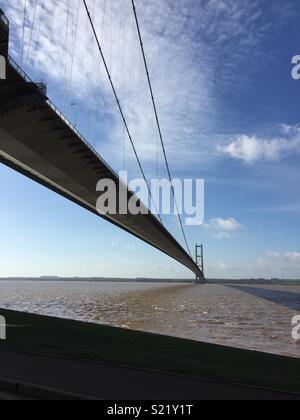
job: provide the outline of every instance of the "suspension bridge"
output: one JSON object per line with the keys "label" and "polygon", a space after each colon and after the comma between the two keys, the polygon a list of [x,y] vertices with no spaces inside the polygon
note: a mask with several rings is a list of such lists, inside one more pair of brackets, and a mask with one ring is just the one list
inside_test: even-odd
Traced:
{"label": "suspension bridge", "polygon": [[[129,214],[99,215],[95,204],[99,196],[95,189],[99,179],[111,179],[119,190],[125,188],[128,202],[135,196],[122,181],[115,172],[47,96],[47,89],[45,83],[35,83],[9,55],[9,21],[0,8],[0,55],[6,57],[6,79],[0,81],[0,162],[46,187],[149,244],[185,266],[195,274],[198,283],[204,282],[203,267],[203,253],[200,265],[196,246],[196,260],[192,257],[181,218],[178,212],[179,223],[187,249],[182,246],[164,226],[160,217],[155,217],[152,213],[133,215]],[[144,171],[131,134],[96,31],[87,3],[83,0],[84,5],[99,52],[103,61],[112,90],[126,131],[143,177],[148,185]],[[154,112],[168,175],[171,181],[171,173],[165,148],[145,53],[138,18],[133,0],[132,0],[133,10],[143,57]],[[174,202],[177,207],[175,193],[173,189]]]}

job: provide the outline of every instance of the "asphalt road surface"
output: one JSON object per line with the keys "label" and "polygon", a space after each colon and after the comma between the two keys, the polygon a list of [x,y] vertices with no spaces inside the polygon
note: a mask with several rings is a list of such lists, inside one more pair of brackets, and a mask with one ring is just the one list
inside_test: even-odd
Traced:
{"label": "asphalt road surface", "polygon": [[[88,396],[104,400],[229,400],[299,400],[300,396],[234,385],[219,383],[179,376],[123,367],[103,365],[98,363],[86,362],[46,356],[12,352],[0,351],[0,377],[23,383],[28,383],[76,394]],[[14,394],[8,394],[0,389],[0,399],[6,399],[5,396],[14,399]]]}

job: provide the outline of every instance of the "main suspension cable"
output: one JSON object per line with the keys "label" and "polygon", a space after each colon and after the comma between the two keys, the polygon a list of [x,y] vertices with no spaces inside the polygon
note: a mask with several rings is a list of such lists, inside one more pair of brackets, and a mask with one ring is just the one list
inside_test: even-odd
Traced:
{"label": "main suspension cable", "polygon": [[22,37],[22,43],[21,60],[23,66],[24,57],[24,54],[25,38],[26,20],[27,14],[27,0],[24,0],[24,4],[23,19]]}
{"label": "main suspension cable", "polygon": [[148,83],[149,87],[154,111],[157,125],[162,148],[167,170],[169,179],[171,185],[172,191],[180,225],[186,246],[191,257],[191,251],[188,243],[186,234],[183,225],[181,217],[179,213],[179,209],[177,201],[174,187],[172,183],[172,180],[170,168],[164,143],[161,127],[159,119],[156,105],[151,81],[148,66],[145,52],[139,23],[134,0],[131,0],[135,19],[138,35],[143,57]]}
{"label": "main suspension cable", "polygon": [[30,37],[28,45],[27,54],[25,63],[25,67],[27,67],[27,63],[28,63],[29,56],[32,40],[32,39],[34,28],[35,23],[36,15],[38,0],[35,0],[34,9],[33,18],[31,26]]}
{"label": "main suspension cable", "polygon": [[162,220],[160,216],[154,200],[144,171],[132,137],[129,128],[126,118],[124,113],[114,84],[108,66],[96,31],[86,0],[83,0],[84,5],[90,22],[95,39],[106,71],[115,99],[125,127],[128,137],[130,141],[137,161],[144,180],[146,184],[150,198],[154,205],[159,219],[162,225],[163,224]]}
{"label": "main suspension cable", "polygon": [[77,9],[76,19],[75,24],[75,30],[74,41],[72,49],[71,63],[70,78],[70,89],[71,89],[73,77],[74,63],[76,46],[77,42],[78,29],[79,23],[80,5],[80,0],[78,0]]}

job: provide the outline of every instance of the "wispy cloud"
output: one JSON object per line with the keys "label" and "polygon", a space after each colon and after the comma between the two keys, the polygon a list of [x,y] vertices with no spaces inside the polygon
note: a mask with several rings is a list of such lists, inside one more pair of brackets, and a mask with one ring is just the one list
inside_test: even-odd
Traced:
{"label": "wispy cloud", "polygon": [[269,251],[262,257],[256,260],[254,267],[257,272],[262,274],[269,275],[276,277],[281,277],[286,278],[290,277],[295,278],[300,277],[300,252],[285,252],[281,253],[279,252]]}
{"label": "wispy cloud", "polygon": [[300,252],[278,252],[270,251],[252,261],[248,260],[241,263],[234,264],[219,262],[211,262],[207,264],[208,276],[210,277],[225,278],[262,278],[269,279],[273,278],[292,279],[300,279]]}
{"label": "wispy cloud", "polygon": [[203,224],[204,228],[210,230],[214,238],[221,239],[227,239],[231,238],[233,234],[240,230],[244,229],[244,226],[237,222],[237,220],[233,218],[224,219],[222,218],[212,218],[209,223]]}
{"label": "wispy cloud", "polygon": [[[28,4],[24,44],[23,65],[31,74],[44,77],[60,91],[63,97],[61,101],[65,106],[65,112],[70,113],[70,102],[79,102],[96,114],[94,118],[95,144],[103,149],[114,149],[120,154],[122,145],[123,131],[118,113],[102,63],[81,0],[69,1],[70,7],[67,14],[67,1],[54,0],[54,15],[52,11],[52,2],[39,1],[31,40],[31,25],[34,12],[34,0],[28,0]],[[188,16],[182,15],[183,3],[179,1],[174,4],[152,0],[143,5],[137,2],[145,45],[163,130],[170,155],[177,150],[178,142],[184,142],[188,151],[195,138],[196,132],[208,124],[208,116],[213,114],[214,107],[211,89],[209,58],[205,58],[203,46],[193,39],[196,21],[189,27],[185,26],[191,12],[188,8]],[[90,1],[89,5],[110,71],[138,150],[142,155],[143,160],[150,161],[155,160],[157,132],[147,84],[130,1],[119,0],[109,1]],[[23,3],[18,0],[11,0],[5,7],[12,23],[11,29],[12,37],[11,45],[14,56],[20,61],[22,54],[21,50]],[[78,4],[80,5],[77,32],[76,31]],[[127,151],[130,158],[130,147],[127,141]],[[201,62],[197,61],[200,54],[203,55]],[[79,123],[85,124],[81,115]],[[107,137],[103,143],[103,131]],[[103,152],[108,154],[109,150]]]}
{"label": "wispy cloud", "polygon": [[283,125],[281,128],[281,137],[269,139],[260,138],[255,136],[239,135],[235,141],[225,146],[218,146],[218,151],[234,159],[240,160],[248,164],[252,164],[259,161],[274,161],[279,160],[291,154],[300,153],[300,126],[291,126]]}
{"label": "wispy cloud", "polygon": [[[263,38],[272,32],[273,27],[283,21],[279,6],[277,11],[269,7],[264,10],[264,2],[251,0],[240,2],[233,0],[187,0],[183,1],[139,0],[137,4],[150,71],[169,157],[174,167],[180,161],[180,165],[201,160],[206,161],[214,156],[215,145],[211,140],[211,131],[215,129],[222,114],[217,102],[220,89],[219,79],[220,65],[222,69],[222,87],[236,83],[235,75],[247,56],[247,51],[258,51]],[[122,154],[123,129],[111,95],[109,86],[81,0],[60,1],[39,1],[31,44],[30,39],[34,0],[27,0],[28,6],[24,42],[24,62],[28,54],[27,70],[32,74],[45,77],[61,94],[61,101],[67,113],[74,117],[70,102],[77,102],[83,109],[78,111],[78,124],[88,135],[88,139],[110,160]],[[109,1],[89,0],[89,4],[107,61],[138,149],[144,161],[151,162],[155,160],[157,134],[132,12],[130,1],[120,0]],[[11,21],[12,40],[11,45],[15,57],[20,61],[23,29],[23,3],[18,0],[4,0],[4,6]],[[132,158],[128,141],[126,147],[127,159]],[[112,157],[111,149],[116,151]]]}

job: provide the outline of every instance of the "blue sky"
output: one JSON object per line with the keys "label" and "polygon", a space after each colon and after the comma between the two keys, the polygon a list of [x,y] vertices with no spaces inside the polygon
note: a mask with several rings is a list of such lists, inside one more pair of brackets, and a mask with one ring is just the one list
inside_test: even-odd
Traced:
{"label": "blue sky", "polygon": [[[299,167],[300,151],[300,119],[299,115],[300,81],[291,79],[292,57],[299,53],[300,6],[298,0],[171,0],[138,0],[137,5],[155,93],[173,176],[183,178],[206,178],[206,221],[202,227],[187,227],[189,243],[204,242],[206,254],[206,274],[210,277],[275,277],[300,278],[299,220],[300,206]],[[65,276],[190,277],[190,273],[171,259],[53,193],[2,166],[0,170],[1,204],[1,256],[0,276],[22,276],[61,275]],[[38,0],[35,23],[31,37],[34,0],[28,0],[24,36],[23,31],[23,3],[18,0],[0,2],[11,21],[11,54],[35,81],[41,78],[47,81],[50,98],[59,105],[101,155],[117,170],[126,167],[132,178],[140,174],[126,139],[92,35],[80,0]],[[130,0],[88,0],[92,13],[116,85],[148,177],[155,176],[157,148],[160,158],[158,164],[159,176],[166,176],[161,151],[157,145],[157,135],[131,8]],[[178,240],[183,241],[176,220],[172,216],[164,218],[164,222]]]}

